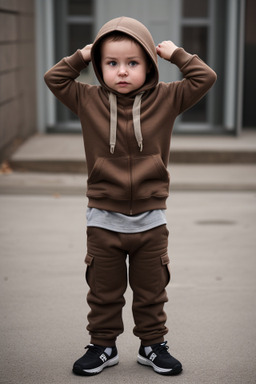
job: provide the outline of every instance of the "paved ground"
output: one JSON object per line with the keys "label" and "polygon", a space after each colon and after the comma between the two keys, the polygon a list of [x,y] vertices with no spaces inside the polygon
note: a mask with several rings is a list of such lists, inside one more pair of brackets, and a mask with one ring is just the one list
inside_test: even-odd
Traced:
{"label": "paved ground", "polygon": [[[171,177],[171,189],[177,191],[231,191],[256,191],[256,164],[249,164],[245,165],[237,164],[215,164],[201,165],[176,164],[168,166]],[[85,175],[60,173],[56,174],[48,173],[33,173],[14,172],[0,176],[0,194],[22,194],[39,195],[46,194],[50,195],[54,194],[75,195],[80,196],[85,195],[86,187],[86,179]]]}
{"label": "paved ground", "polygon": [[[92,378],[82,378],[74,376],[71,371],[73,362],[84,353],[83,348],[89,341],[85,328],[88,308],[85,300],[87,289],[84,279],[85,267],[83,261],[86,251],[85,239],[86,181],[84,174],[73,174],[84,172],[84,158],[82,142],[80,135],[37,135],[24,144],[12,157],[11,164],[20,169],[25,168],[48,173],[34,173],[8,172],[8,166],[0,170],[0,314],[1,347],[0,352],[0,384],[66,384],[90,382],[95,384],[108,382],[112,384],[128,383],[137,384],[159,383],[206,384],[256,384],[256,378],[256,291],[255,269],[256,265],[256,142],[254,132],[248,132],[239,137],[174,137],[172,145],[175,162],[170,167],[172,190],[168,203],[167,215],[170,232],[169,254],[171,258],[172,282],[168,287],[169,301],[166,307],[169,331],[168,337],[171,353],[182,361],[185,370],[179,377],[164,377],[156,374],[149,368],[140,366],[135,362],[139,343],[132,333],[133,323],[131,311],[131,290],[127,290],[126,296],[127,304],[124,310],[125,333],[118,340],[120,364]],[[200,164],[190,164],[192,159]]]}
{"label": "paved ground", "polygon": [[157,383],[208,384],[256,384],[256,378],[256,306],[255,298],[256,236],[256,191],[210,192],[200,191],[172,192],[168,204],[168,219],[170,231],[170,252],[172,271],[172,283],[168,286],[169,302],[166,307],[170,332],[168,336],[171,352],[183,362],[184,370],[181,376],[168,378],[156,374],[149,368],[140,366],[135,362],[139,343],[132,333],[133,322],[131,314],[131,290],[126,291],[127,304],[124,310],[125,333],[118,340],[120,359],[119,365],[91,378],[81,378],[72,375],[71,368],[74,360],[80,357],[88,340],[85,330],[87,308],[85,297],[87,288],[84,281],[85,229],[85,214],[86,200],[82,195],[46,194],[6,194],[0,195],[0,241],[1,247],[0,270],[0,291],[1,311],[0,318],[1,340],[0,365],[0,384],[22,383],[27,384],[66,384],[90,382],[95,384],[108,382],[112,384],[129,383],[140,384]]}

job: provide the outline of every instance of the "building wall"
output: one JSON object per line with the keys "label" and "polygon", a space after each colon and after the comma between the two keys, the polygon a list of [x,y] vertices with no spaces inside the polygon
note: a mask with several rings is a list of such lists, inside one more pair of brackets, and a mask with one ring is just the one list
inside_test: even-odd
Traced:
{"label": "building wall", "polygon": [[4,157],[15,144],[22,141],[36,131],[36,95],[35,76],[36,71],[35,54],[35,38],[34,25],[35,21],[34,0],[0,0],[0,161]]}
{"label": "building wall", "polygon": [[244,126],[256,129],[255,97],[256,72],[255,71],[256,49],[256,29],[255,25],[256,5],[255,0],[246,0],[245,29],[245,34],[244,57],[244,90],[243,113],[243,120]]}

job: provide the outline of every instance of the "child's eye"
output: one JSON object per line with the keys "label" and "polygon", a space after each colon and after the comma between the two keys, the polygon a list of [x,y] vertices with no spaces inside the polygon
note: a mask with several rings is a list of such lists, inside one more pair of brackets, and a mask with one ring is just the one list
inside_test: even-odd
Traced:
{"label": "child's eye", "polygon": [[112,67],[116,66],[116,62],[115,61],[111,61],[107,64],[110,66],[114,66]]}
{"label": "child's eye", "polygon": [[132,67],[133,67],[137,65],[139,63],[135,61],[132,61],[128,64]]}

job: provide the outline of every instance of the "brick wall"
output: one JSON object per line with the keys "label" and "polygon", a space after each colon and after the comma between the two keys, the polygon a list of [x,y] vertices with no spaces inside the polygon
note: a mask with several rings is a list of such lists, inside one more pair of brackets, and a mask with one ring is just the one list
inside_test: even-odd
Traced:
{"label": "brick wall", "polygon": [[0,161],[8,152],[8,148],[12,148],[16,143],[23,140],[35,132],[36,128],[36,96],[35,73],[35,19],[34,0],[0,0]]}

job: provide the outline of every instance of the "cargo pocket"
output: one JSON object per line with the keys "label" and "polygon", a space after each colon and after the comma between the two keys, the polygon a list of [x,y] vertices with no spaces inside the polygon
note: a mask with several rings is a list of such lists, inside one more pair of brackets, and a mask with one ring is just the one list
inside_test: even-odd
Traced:
{"label": "cargo pocket", "polygon": [[162,264],[166,269],[167,275],[167,281],[166,285],[168,285],[171,279],[170,264],[170,262],[168,254],[164,254],[166,255],[161,256],[161,260]]}
{"label": "cargo pocket", "polygon": [[92,280],[91,273],[90,273],[93,263],[93,261],[94,257],[88,254],[86,254],[85,261],[86,267],[87,265],[86,269],[85,276],[86,281],[89,286],[90,288],[92,284]]}

